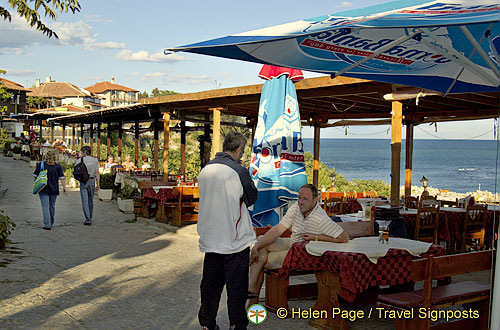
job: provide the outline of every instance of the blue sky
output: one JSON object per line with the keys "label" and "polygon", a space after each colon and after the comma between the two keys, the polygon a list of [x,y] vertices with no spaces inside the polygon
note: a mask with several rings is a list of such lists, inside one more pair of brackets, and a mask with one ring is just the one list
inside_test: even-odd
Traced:
{"label": "blue sky", "polygon": [[[214,1],[179,1],[171,2],[156,0],[137,1],[127,0],[81,0],[82,11],[74,15],[61,13],[56,23],[46,19],[46,23],[59,35],[60,39],[48,38],[37,31],[29,29],[25,22],[14,15],[11,24],[0,20],[0,67],[8,72],[5,78],[30,88],[38,77],[43,82],[48,75],[55,81],[67,81],[84,88],[98,82],[115,78],[116,83],[142,91],[150,92],[155,87],[184,93],[262,83],[257,75],[262,65],[200,55],[181,53],[167,56],[163,55],[163,49],[298,20],[387,2],[383,0],[343,1],[317,1],[307,2],[294,0]],[[443,138],[466,139],[491,131],[479,139],[493,139],[493,120],[455,123],[438,123],[436,132],[434,126],[422,125],[415,130],[415,138]],[[344,129],[331,128],[322,130],[322,137],[375,138],[391,138],[386,132],[387,126],[372,127],[349,127],[347,137]],[[312,130],[304,128],[305,137],[312,137]],[[306,77],[315,77],[320,75],[306,72]],[[0,1],[3,7],[8,7],[7,1]]]}

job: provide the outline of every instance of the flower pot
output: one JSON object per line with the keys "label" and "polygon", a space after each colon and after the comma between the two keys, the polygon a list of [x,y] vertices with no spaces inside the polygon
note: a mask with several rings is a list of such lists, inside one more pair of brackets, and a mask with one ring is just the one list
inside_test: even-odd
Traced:
{"label": "flower pot", "polygon": [[17,154],[13,153],[13,159],[16,160],[20,160],[21,158],[21,154]]}
{"label": "flower pot", "polygon": [[121,211],[125,213],[134,213],[134,203],[133,199],[122,199],[118,197],[117,201],[120,212]]}
{"label": "flower pot", "polygon": [[110,201],[112,200],[112,196],[113,190],[111,189],[99,189],[98,192],[98,198],[103,201]]}

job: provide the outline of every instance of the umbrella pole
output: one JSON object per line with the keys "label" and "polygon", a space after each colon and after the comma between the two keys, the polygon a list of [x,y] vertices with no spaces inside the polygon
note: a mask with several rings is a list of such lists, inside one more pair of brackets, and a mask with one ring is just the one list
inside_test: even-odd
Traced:
{"label": "umbrella pole", "polygon": [[408,121],[406,124],[406,143],[405,147],[406,151],[405,162],[406,163],[405,170],[405,197],[411,196],[412,173],[412,165],[413,143],[413,136],[414,128],[412,123]]}
{"label": "umbrella pole", "polygon": [[402,116],[402,103],[398,101],[394,101],[392,104],[392,118],[391,137],[392,167],[391,180],[391,206],[399,206],[399,200],[400,194],[399,190],[400,180],[400,169],[401,147]]}

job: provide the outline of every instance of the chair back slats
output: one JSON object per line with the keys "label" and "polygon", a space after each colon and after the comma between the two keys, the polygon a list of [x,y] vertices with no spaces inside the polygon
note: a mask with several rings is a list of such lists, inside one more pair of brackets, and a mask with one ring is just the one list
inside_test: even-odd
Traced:
{"label": "chair back slats", "polygon": [[462,232],[461,252],[465,252],[467,244],[467,240],[474,239],[479,239],[479,244],[475,247],[483,250],[485,239],[485,228],[487,213],[487,205],[476,205],[469,205],[466,210],[464,225]]}
{"label": "chair back slats", "polygon": [[324,209],[328,216],[343,214],[343,203],[342,198],[335,197],[331,197],[324,201]]}
{"label": "chair back slats", "polygon": [[435,207],[429,206],[431,207],[422,206],[418,208],[416,220],[415,233],[415,239],[418,240],[430,242],[438,244],[438,238],[439,212],[439,206]]}
{"label": "chair back slats", "polygon": [[404,206],[407,208],[416,209],[418,209],[419,203],[419,197],[405,196],[407,197],[403,197]]}

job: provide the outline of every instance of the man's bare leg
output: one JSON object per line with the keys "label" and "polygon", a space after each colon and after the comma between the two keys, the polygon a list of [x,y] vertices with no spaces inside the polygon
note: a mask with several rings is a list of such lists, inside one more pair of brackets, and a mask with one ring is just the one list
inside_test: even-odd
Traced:
{"label": "man's bare leg", "polygon": [[[264,267],[267,262],[268,251],[267,248],[259,249],[259,254],[258,261],[250,266],[249,285],[249,292],[254,293],[258,296],[260,292],[264,279],[264,275],[263,271]],[[249,299],[248,307],[254,304],[258,303],[259,298]]]}

